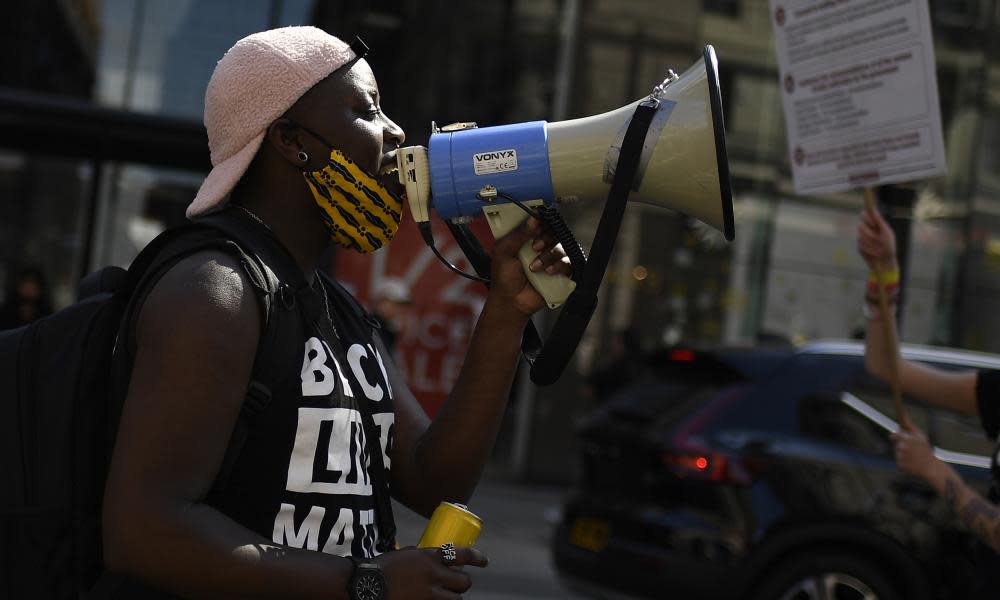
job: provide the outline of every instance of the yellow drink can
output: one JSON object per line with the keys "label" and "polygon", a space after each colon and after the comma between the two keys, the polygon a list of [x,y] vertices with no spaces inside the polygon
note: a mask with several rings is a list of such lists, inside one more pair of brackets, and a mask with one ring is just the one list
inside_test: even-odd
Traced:
{"label": "yellow drink can", "polygon": [[482,520],[463,505],[449,502],[441,502],[434,512],[418,543],[419,548],[438,547],[446,543],[451,543],[458,547],[472,547],[477,540],[482,528]]}

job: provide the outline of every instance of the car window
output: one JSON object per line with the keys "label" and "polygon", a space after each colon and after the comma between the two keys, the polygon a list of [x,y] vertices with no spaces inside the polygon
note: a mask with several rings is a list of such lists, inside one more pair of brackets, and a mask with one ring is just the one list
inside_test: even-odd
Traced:
{"label": "car window", "polygon": [[[866,373],[862,373],[855,378],[844,391],[877,410],[883,417],[892,420],[891,428],[894,430],[898,428],[898,422],[892,390],[889,384],[880,379],[871,376]],[[908,416],[915,425],[924,431],[928,431],[929,416],[927,405],[907,396],[903,396],[904,406]]]}
{"label": "car window", "polygon": [[[909,397],[903,397],[908,416],[920,428],[925,431],[933,444],[943,450],[981,456],[991,456],[993,449],[993,443],[987,439],[977,417],[962,414],[938,407],[933,407]],[[865,374],[858,377],[846,391],[875,409],[886,418],[891,420],[894,429],[897,420],[890,386],[881,380]],[[931,365],[937,368],[955,368],[951,366]]]}
{"label": "car window", "polygon": [[799,411],[800,429],[803,434],[812,438],[850,448],[863,453],[882,456],[892,456],[892,447],[884,428],[842,400],[841,394],[831,392],[806,395],[800,400]]}
{"label": "car window", "polygon": [[991,456],[993,451],[994,443],[987,438],[981,425],[978,416],[969,416],[934,407],[931,411],[933,424],[930,429],[929,436],[933,443],[940,448],[948,451],[985,456]]}

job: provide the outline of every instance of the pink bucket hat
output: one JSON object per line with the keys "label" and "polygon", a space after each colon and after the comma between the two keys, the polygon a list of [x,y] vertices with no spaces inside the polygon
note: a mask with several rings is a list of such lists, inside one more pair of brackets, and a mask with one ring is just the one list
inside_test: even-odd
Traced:
{"label": "pink bucket hat", "polygon": [[340,67],[357,57],[356,53],[348,44],[318,28],[307,26],[295,26],[276,29],[253,34],[238,41],[218,62],[206,89],[204,121],[207,132],[213,168],[185,213],[191,218],[222,206],[261,146],[267,127],[290,108],[303,94]]}

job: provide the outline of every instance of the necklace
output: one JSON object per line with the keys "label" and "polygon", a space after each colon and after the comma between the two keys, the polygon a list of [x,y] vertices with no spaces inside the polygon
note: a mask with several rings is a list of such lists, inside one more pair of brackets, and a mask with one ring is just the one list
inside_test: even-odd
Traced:
{"label": "necklace", "polygon": [[241,205],[237,204],[231,204],[236,208],[242,211],[249,217],[270,231],[271,231],[270,226],[265,223],[261,218],[249,209]]}
{"label": "necklace", "polygon": [[340,339],[338,330],[332,318],[328,296],[325,284],[322,282],[321,277],[317,272],[314,279],[314,283],[318,283],[321,290],[328,323],[335,336],[338,340]]}
{"label": "necklace", "polygon": [[[339,339],[339,333],[333,320],[326,288],[321,279],[318,273],[314,276],[314,284],[318,283],[322,293],[324,306],[328,323],[335,336]],[[231,205],[240,210],[247,216],[261,225],[270,231],[274,231],[261,218],[248,208],[238,204]]]}

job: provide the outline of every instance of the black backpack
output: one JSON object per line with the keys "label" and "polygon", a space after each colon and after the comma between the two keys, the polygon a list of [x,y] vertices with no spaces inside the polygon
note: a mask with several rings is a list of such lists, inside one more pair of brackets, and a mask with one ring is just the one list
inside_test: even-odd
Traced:
{"label": "black backpack", "polygon": [[[232,215],[219,214],[164,232],[147,245],[127,270],[108,266],[82,280],[77,303],[26,326],[0,333],[0,447],[0,598],[78,598],[85,595],[102,573],[100,510],[107,470],[130,369],[121,369],[121,353],[116,351],[116,340],[137,311],[138,301],[171,266],[194,253],[215,248],[238,258],[259,297],[264,318],[260,348],[274,343],[282,328],[277,322],[287,311],[275,309],[284,290],[254,251],[245,243],[247,226]],[[271,373],[261,373],[255,363],[254,375],[219,478],[224,478],[246,436],[246,423],[269,403]]]}

